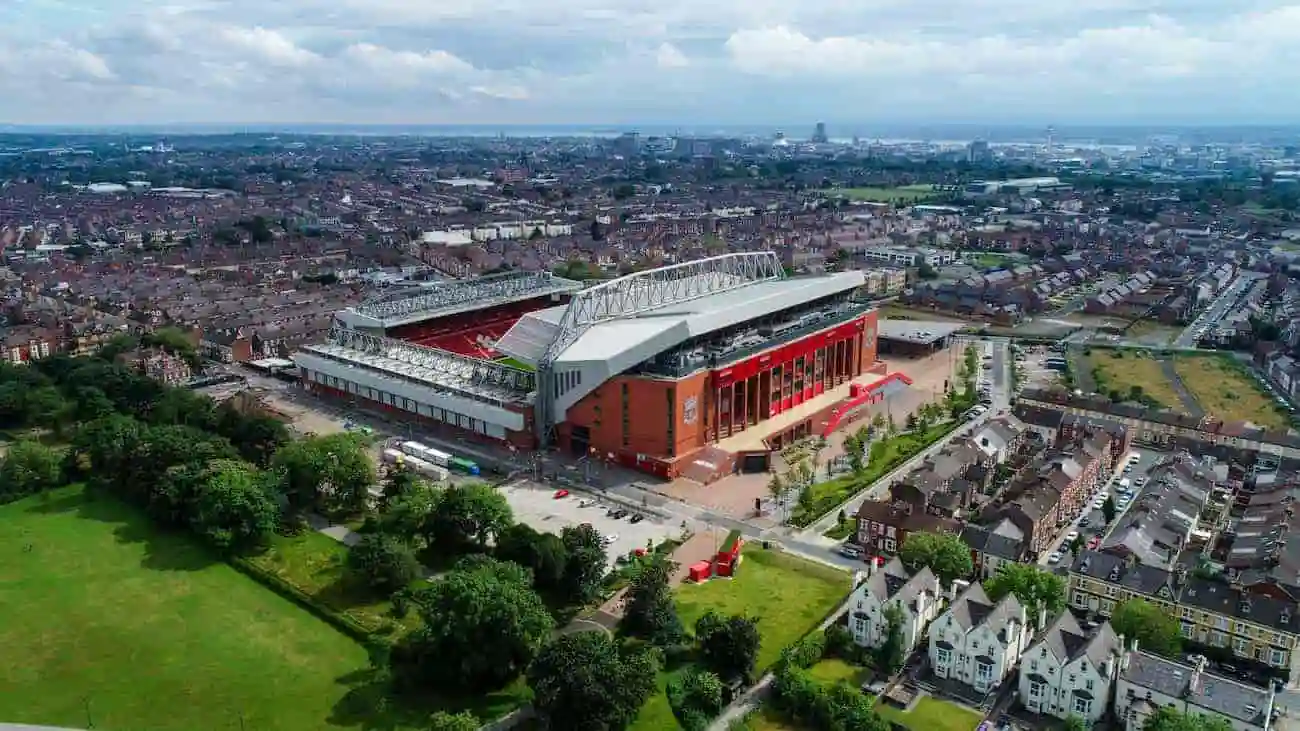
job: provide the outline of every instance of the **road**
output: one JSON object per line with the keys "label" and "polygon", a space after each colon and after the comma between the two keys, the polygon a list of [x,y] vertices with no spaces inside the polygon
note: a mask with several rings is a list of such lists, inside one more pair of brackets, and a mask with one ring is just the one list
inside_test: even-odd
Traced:
{"label": "road", "polygon": [[[1038,560],[1039,565],[1049,566],[1051,552],[1062,550],[1063,539],[1070,531],[1076,531],[1087,537],[1091,537],[1100,531],[1104,538],[1122,520],[1123,512],[1117,512],[1115,520],[1107,526],[1102,510],[1091,508],[1091,498],[1089,504],[1070,524],[1064,527],[1050,546],[1043,551]],[[1134,480],[1140,477],[1148,477],[1151,471],[1159,460],[1164,457],[1165,453],[1144,449],[1135,449],[1130,454],[1139,453],[1139,459],[1128,473],[1124,472],[1128,457],[1126,455],[1115,468],[1100,491],[1094,493],[1094,497],[1098,495],[1110,495],[1118,501],[1119,497],[1114,491],[1120,480],[1126,478]],[[1054,565],[1061,567],[1068,566],[1068,560]],[[1128,507],[1136,503],[1135,499]]]}
{"label": "road", "polygon": [[986,370],[982,367],[987,361],[981,360],[980,378],[990,375],[990,396],[993,402],[986,413],[968,420],[965,424],[858,493],[808,527],[793,534],[814,545],[830,545],[822,534],[836,525],[839,513],[843,511],[850,515],[855,514],[863,502],[882,498],[896,481],[904,477],[923,464],[925,460],[939,452],[954,440],[970,434],[992,417],[1009,409],[1011,393],[1010,360],[1010,340],[1006,338],[964,338],[954,342],[953,347],[962,347],[967,344],[977,345],[992,357],[990,369]]}
{"label": "road", "polygon": [[1180,348],[1195,347],[1198,340],[1197,330],[1212,326],[1225,316],[1228,312],[1253,284],[1257,277],[1242,272],[1217,296],[1207,309],[1198,316],[1175,340],[1173,345]]}

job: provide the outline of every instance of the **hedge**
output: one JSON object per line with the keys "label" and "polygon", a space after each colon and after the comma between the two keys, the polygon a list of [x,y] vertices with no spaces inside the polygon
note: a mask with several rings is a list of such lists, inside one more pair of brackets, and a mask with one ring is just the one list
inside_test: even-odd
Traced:
{"label": "hedge", "polygon": [[346,635],[364,645],[375,640],[375,634],[360,623],[344,614],[322,604],[298,587],[242,557],[230,557],[226,560],[232,567],[292,602],[300,606]]}

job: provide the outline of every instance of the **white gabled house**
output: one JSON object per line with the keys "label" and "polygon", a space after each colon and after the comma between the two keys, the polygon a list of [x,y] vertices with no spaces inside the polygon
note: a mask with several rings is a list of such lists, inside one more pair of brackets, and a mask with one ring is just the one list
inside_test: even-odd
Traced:
{"label": "white gabled house", "polygon": [[[929,657],[934,674],[939,677],[958,681],[970,686],[978,693],[990,693],[1006,678],[1032,639],[1032,632],[1027,626],[1025,609],[1012,593],[997,602],[991,601],[981,586],[975,583],[954,599],[947,610],[934,621],[930,628]],[[963,582],[954,582],[953,592],[960,590]]]}
{"label": "white gabled house", "polygon": [[1028,711],[1063,719],[1073,715],[1082,718],[1090,726],[1100,720],[1106,713],[1110,703],[1111,691],[1123,651],[1123,639],[1115,634],[1107,621],[1090,638],[1070,612],[1066,609],[1047,629],[1021,659],[1018,690],[1021,701]]}
{"label": "white gabled house", "polygon": [[939,614],[943,598],[939,581],[927,566],[914,574],[909,574],[900,559],[896,557],[883,567],[878,569],[874,560],[870,564],[868,578],[856,587],[850,604],[851,610],[849,628],[857,644],[866,647],[880,647],[884,642],[889,628],[884,611],[891,605],[899,608],[902,620],[901,625],[905,653],[910,653],[924,635],[925,627]]}

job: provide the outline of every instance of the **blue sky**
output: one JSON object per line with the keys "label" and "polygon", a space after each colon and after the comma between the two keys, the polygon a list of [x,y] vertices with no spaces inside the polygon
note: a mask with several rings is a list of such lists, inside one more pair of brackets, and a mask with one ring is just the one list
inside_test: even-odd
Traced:
{"label": "blue sky", "polygon": [[43,124],[230,123],[552,124],[705,123],[728,124],[826,120],[831,124],[921,122],[1024,123],[1286,123],[1300,114],[1300,1],[1240,0],[816,0],[798,3],[757,0],[140,0],[2,0],[0,9],[0,123]]}

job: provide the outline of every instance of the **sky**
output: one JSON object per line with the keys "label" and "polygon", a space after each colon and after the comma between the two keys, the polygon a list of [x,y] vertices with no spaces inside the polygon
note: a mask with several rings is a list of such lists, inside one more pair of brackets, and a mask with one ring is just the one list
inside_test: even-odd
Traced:
{"label": "sky", "polygon": [[1082,124],[1269,124],[1300,120],[1300,0],[545,0],[0,0],[0,124],[607,124],[803,124],[825,119],[832,134],[875,123]]}

